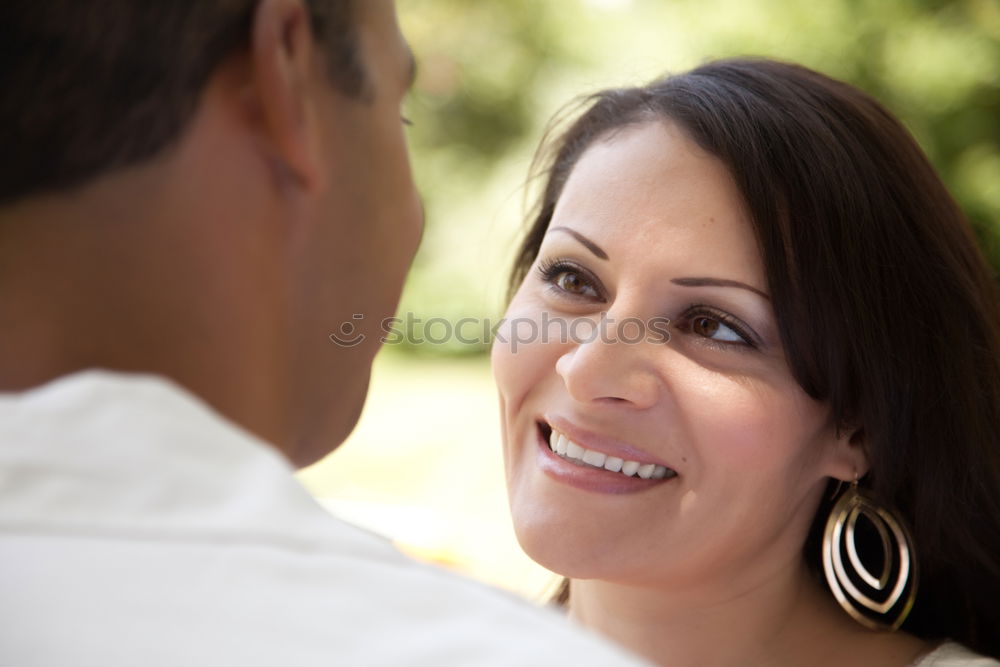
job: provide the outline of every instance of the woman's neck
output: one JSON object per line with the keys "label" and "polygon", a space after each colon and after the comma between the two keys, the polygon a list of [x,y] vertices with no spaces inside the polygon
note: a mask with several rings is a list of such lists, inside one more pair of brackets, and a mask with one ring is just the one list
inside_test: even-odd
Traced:
{"label": "woman's neck", "polygon": [[[606,636],[656,664],[679,666],[696,665],[700,667],[755,666],[873,664],[902,667],[911,663],[928,645],[908,635],[871,632],[861,627],[840,610],[803,567],[788,569],[734,595],[712,595],[702,591],[664,590],[589,580],[571,582],[570,616],[578,622]],[[859,661],[859,656],[868,656],[877,662]]]}

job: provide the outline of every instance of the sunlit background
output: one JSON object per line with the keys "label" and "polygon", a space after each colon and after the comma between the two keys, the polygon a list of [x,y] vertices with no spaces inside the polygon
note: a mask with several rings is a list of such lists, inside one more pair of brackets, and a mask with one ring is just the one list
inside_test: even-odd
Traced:
{"label": "sunlit background", "polygon": [[[427,210],[428,227],[404,295],[400,318],[439,319],[427,330],[412,326],[413,335],[441,341],[450,325],[465,317],[495,320],[502,316],[506,273],[523,220],[526,180],[533,152],[548,119],[574,97],[606,87],[639,84],[666,72],[679,72],[713,58],[737,55],[764,55],[795,61],[851,82],[872,93],[905,121],[932,159],[973,222],[995,267],[1000,262],[1000,115],[1000,0],[399,0],[400,21],[420,64],[416,87],[406,106],[414,167]],[[486,343],[392,344],[377,359],[369,401],[357,430],[339,451],[301,473],[301,479],[334,513],[386,535],[409,552],[536,599],[545,594],[552,577],[520,553],[507,517],[496,398],[489,369]],[[466,339],[477,337],[472,326],[464,330]]]}

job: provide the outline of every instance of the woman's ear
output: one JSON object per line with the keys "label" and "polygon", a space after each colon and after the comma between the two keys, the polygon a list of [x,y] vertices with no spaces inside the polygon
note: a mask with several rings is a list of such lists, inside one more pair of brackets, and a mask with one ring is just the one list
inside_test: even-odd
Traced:
{"label": "woman's ear", "polygon": [[870,468],[867,438],[863,428],[845,427],[838,430],[838,436],[833,446],[834,448],[828,460],[829,465],[828,476],[846,482],[852,482],[865,476]]}
{"label": "woman's ear", "polygon": [[252,100],[258,111],[259,132],[271,159],[303,187],[314,189],[322,183],[321,139],[319,130],[313,80],[317,70],[314,63],[315,45],[309,15],[301,0],[261,0],[255,10],[251,35],[250,55]]}

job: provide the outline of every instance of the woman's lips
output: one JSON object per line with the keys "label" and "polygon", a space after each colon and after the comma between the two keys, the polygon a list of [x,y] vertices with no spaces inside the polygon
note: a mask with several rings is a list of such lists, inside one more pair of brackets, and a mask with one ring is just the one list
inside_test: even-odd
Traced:
{"label": "woman's lips", "polygon": [[581,447],[574,442],[569,444],[570,449],[575,445],[577,449],[561,454],[554,450],[554,445],[547,440],[544,425],[540,424],[537,429],[538,463],[544,473],[555,480],[583,490],[601,493],[622,494],[639,492],[665,483],[677,476],[675,471],[662,465],[651,463],[642,464],[635,460],[626,460]]}
{"label": "woman's lips", "polygon": [[564,435],[571,441],[585,449],[604,454],[605,456],[618,458],[624,461],[634,461],[642,465],[654,464],[669,469],[675,469],[670,463],[659,459],[651,454],[619,440],[586,430],[578,426],[573,422],[558,415],[544,415],[542,425],[544,430],[550,428]]}

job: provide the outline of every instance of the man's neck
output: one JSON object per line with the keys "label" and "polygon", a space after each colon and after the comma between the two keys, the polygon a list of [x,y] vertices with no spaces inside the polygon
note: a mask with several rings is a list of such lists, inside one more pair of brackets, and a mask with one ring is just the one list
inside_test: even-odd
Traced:
{"label": "man's neck", "polygon": [[158,374],[172,379],[210,403],[220,413],[270,442],[280,443],[285,436],[281,425],[282,360],[273,358],[280,345],[273,312],[282,302],[274,286],[255,291],[245,283],[268,280],[269,276],[242,275],[237,264],[227,265],[228,256],[238,256],[247,249],[225,253],[233,244],[244,243],[204,229],[217,221],[187,203],[183,193],[172,192],[170,171],[151,167],[115,174],[76,193],[39,197],[0,209],[0,377],[0,391],[23,390],[86,368]]}

